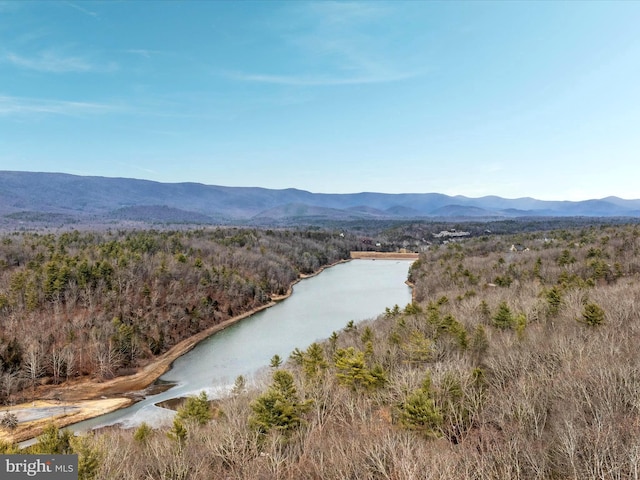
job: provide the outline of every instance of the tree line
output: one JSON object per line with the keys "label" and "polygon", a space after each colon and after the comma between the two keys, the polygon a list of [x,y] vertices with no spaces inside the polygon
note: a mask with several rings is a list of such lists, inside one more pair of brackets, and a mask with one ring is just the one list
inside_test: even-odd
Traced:
{"label": "tree line", "polygon": [[272,298],[285,294],[300,275],[316,272],[319,268],[348,257],[356,239],[333,232],[217,228],[183,231],[157,231],[69,232],[58,234],[15,233],[0,237],[0,403],[28,398],[29,390],[47,382],[58,383],[73,377],[88,376],[105,379],[130,372],[161,354],[180,341],[211,326],[270,302]]}

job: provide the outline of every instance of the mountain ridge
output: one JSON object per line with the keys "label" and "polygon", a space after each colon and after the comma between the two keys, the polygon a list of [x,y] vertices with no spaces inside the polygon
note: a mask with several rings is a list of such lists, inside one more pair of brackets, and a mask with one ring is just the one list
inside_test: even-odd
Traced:
{"label": "mountain ridge", "polygon": [[526,197],[510,199],[492,195],[475,198],[461,195],[451,196],[439,193],[388,193],[366,192],[340,194],[316,193],[294,188],[272,189],[261,187],[232,187],[191,182],[165,183],[148,180],[117,177],[82,176],[60,173],[0,171],[0,216],[22,214],[26,218],[35,213],[63,214],[77,219],[112,220],[127,218],[170,223],[174,222],[203,223],[263,222],[270,217],[277,221],[313,219],[345,220],[381,218],[394,219],[421,218],[473,218],[562,217],[575,216],[598,217],[640,217],[640,199],[626,200],[615,196],[581,201],[549,201]]}

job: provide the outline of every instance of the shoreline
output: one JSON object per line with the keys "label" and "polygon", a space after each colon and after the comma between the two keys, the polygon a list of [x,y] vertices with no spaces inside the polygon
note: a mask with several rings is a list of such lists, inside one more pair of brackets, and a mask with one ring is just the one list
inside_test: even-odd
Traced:
{"label": "shoreline", "polygon": [[84,378],[71,380],[58,386],[41,387],[45,391],[40,399],[8,407],[0,408],[0,413],[13,411],[27,413],[36,409],[48,409],[52,412],[63,411],[29,421],[22,421],[14,432],[0,431],[0,441],[13,442],[17,443],[32,439],[40,435],[46,426],[52,423],[61,428],[133,405],[146,395],[144,391],[152,386],[164,373],[170,369],[173,362],[193,349],[197,344],[228,327],[254,314],[271,307],[291,296],[295,285],[301,281],[318,275],[328,268],[357,259],[406,260],[419,258],[416,253],[370,252],[350,252],[350,257],[321,267],[317,271],[310,274],[300,274],[283,295],[273,295],[270,302],[224,321],[179,342],[163,354],[153,359],[146,365],[139,367],[135,373],[100,382],[92,379]]}
{"label": "shoreline", "polygon": [[28,420],[22,420],[13,431],[0,430],[0,442],[18,443],[34,439],[42,433],[47,426],[53,423],[60,428],[91,418],[106,414],[129,406],[136,402],[132,398],[122,397],[96,399],[70,403],[44,399],[18,405],[3,407],[1,411],[3,415],[7,413],[14,413],[18,418],[26,416],[32,418]]}
{"label": "shoreline", "polygon": [[36,401],[0,408],[0,415],[4,412],[28,412],[37,409],[62,410],[62,414],[54,414],[31,421],[21,422],[13,432],[0,431],[0,441],[19,443],[36,437],[41,434],[45,427],[51,423],[61,428],[130,406],[138,401],[143,391],[148,388],[165,373],[169,370],[174,361],[190,351],[200,342],[230,326],[254,314],[271,307],[291,296],[294,286],[302,280],[316,276],[326,269],[339,264],[351,261],[351,259],[344,259],[322,267],[310,274],[300,274],[283,295],[273,295],[270,302],[224,321],[179,342],[164,353],[138,369],[135,373],[100,382],[87,378],[71,380],[56,387],[46,387],[46,394]]}

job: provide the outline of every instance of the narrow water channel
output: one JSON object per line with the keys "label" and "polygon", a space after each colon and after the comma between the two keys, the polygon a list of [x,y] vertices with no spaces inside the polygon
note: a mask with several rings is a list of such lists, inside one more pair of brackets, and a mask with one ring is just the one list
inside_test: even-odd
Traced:
{"label": "narrow water channel", "polygon": [[175,383],[173,387],[162,393],[150,396],[130,407],[71,426],[73,431],[84,431],[94,428],[118,423],[128,428],[144,422],[153,425],[163,424],[171,418],[172,412],[154,405],[158,402],[197,393],[205,389],[210,398],[227,394],[239,374],[245,376],[249,381],[265,369],[275,353],[285,360],[295,348],[304,349],[315,341],[326,339],[335,331],[340,331],[350,320],[359,321],[375,317],[397,304],[402,307],[411,302],[411,289],[405,284],[411,260],[354,260],[327,269],[317,276],[303,280],[294,286],[293,294],[287,299],[270,308],[257,313],[219,332],[200,343],[193,350],[176,360],[169,371],[159,381]]}

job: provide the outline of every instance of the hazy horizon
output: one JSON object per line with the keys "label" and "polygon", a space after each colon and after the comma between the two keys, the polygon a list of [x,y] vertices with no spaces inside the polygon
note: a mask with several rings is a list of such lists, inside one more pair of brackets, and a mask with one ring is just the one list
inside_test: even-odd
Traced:
{"label": "hazy horizon", "polygon": [[41,171],[5,171],[3,172],[16,173],[33,173],[71,175],[81,177],[89,177],[126,180],[145,181],[170,185],[173,184],[190,184],[201,185],[209,187],[261,189],[278,191],[295,190],[322,195],[349,195],[370,194],[393,195],[409,195],[440,194],[449,196],[453,198],[458,197],[462,197],[472,199],[478,199],[486,197],[497,197],[506,200],[516,200],[528,198],[536,200],[566,202],[579,202],[591,200],[605,200],[608,198],[617,198],[621,200],[640,200],[640,195],[633,197],[623,197],[616,195],[608,195],[604,197],[595,198],[589,198],[578,200],[559,199],[555,200],[546,200],[529,196],[511,197],[505,197],[493,194],[489,194],[478,196],[471,196],[459,194],[455,195],[444,194],[436,191],[426,192],[409,192],[359,191],[331,193],[320,191],[313,191],[295,187],[271,188],[258,185],[248,185],[238,186],[214,184],[195,181],[165,182],[145,178],[99,175],[81,175],[56,171],[45,172]]}

